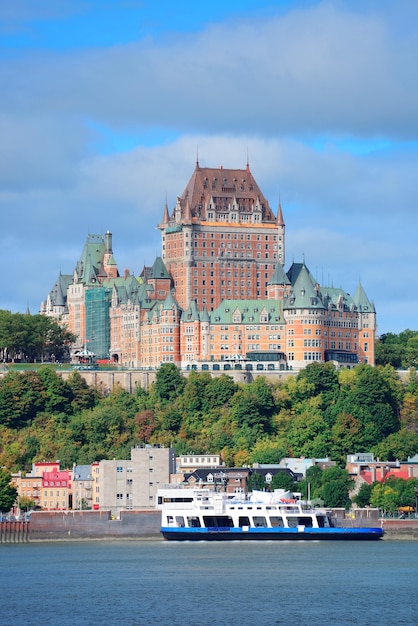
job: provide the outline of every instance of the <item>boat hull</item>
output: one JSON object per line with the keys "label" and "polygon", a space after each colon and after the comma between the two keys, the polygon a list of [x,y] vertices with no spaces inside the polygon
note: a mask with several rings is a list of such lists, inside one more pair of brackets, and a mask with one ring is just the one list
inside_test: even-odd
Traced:
{"label": "boat hull", "polygon": [[358,540],[362,541],[379,540],[383,538],[384,532],[381,528],[282,528],[249,528],[245,530],[241,528],[223,528],[219,527],[199,528],[183,528],[161,527],[161,533],[165,539],[179,541],[224,541],[247,540],[280,540],[293,541],[322,540]]}

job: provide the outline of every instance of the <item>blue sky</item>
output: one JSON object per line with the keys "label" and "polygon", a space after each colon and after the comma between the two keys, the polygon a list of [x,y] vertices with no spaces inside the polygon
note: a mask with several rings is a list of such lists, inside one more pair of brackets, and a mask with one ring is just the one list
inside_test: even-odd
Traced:
{"label": "blue sky", "polygon": [[160,0],[18,0],[0,4],[0,81],[3,87],[0,102],[0,233],[4,261],[0,309],[37,312],[60,271],[71,274],[88,233],[112,232],[115,257],[121,272],[126,267],[136,274],[161,251],[159,224],[166,198],[172,209],[194,170],[197,149],[201,166],[245,168],[248,153],[252,172],[274,210],[280,197],[286,224],[286,268],[303,258],[320,283],[340,287],[353,294],[359,280],[378,311],[378,334],[418,328],[417,166],[418,162],[418,4],[413,0],[339,0],[317,1],[213,0],[207,3]]}

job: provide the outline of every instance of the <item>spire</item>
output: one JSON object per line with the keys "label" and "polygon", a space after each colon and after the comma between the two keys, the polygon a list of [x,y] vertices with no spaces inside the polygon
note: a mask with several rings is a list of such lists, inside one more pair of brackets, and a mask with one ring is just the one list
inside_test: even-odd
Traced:
{"label": "spire", "polygon": [[280,198],[279,196],[278,210],[277,215],[277,224],[280,226],[285,226],[283,216]]}
{"label": "spire", "polygon": [[164,224],[168,224],[169,220],[169,213],[168,209],[167,198],[166,198],[163,215],[162,223]]}
{"label": "spire", "polygon": [[192,221],[191,210],[189,199],[187,196],[185,209],[184,213],[183,220],[185,223],[189,223]]}

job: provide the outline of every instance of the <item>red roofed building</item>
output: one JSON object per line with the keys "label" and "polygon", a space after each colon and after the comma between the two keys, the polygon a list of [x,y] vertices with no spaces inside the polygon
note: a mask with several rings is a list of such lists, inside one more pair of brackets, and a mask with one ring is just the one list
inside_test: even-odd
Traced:
{"label": "red roofed building", "polygon": [[72,474],[68,469],[64,470],[56,470],[46,471],[42,474],[41,503],[41,508],[44,510],[67,510],[72,508]]}

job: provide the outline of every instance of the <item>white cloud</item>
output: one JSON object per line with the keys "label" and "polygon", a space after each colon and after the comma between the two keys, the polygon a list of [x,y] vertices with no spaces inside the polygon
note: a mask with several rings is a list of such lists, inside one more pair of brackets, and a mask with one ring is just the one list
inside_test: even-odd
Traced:
{"label": "white cloud", "polygon": [[[414,326],[414,299],[410,292],[417,292],[416,247],[418,84],[415,77],[418,42],[415,4],[403,1],[395,7],[383,1],[373,10],[362,2],[311,3],[309,8],[246,20],[244,16],[204,27],[199,33],[135,43],[101,48],[60,51],[24,49],[0,61],[0,82],[5,85],[0,103],[0,239],[5,258],[11,260],[0,308],[36,310],[60,272],[71,273],[89,232],[113,231],[114,253],[121,271],[126,267],[138,273],[162,251],[157,227],[167,198],[171,209],[191,177],[197,155],[202,166],[245,167],[248,153],[252,172],[275,212],[280,196],[287,228],[287,266],[304,255],[310,270],[353,293],[359,279],[378,310],[382,333]],[[123,151],[99,150],[102,127],[109,134],[138,136],[138,146]],[[392,296],[410,314],[395,316],[389,300]],[[15,8],[24,17],[31,4],[21,1]],[[45,1],[42,16],[53,6]]]}

